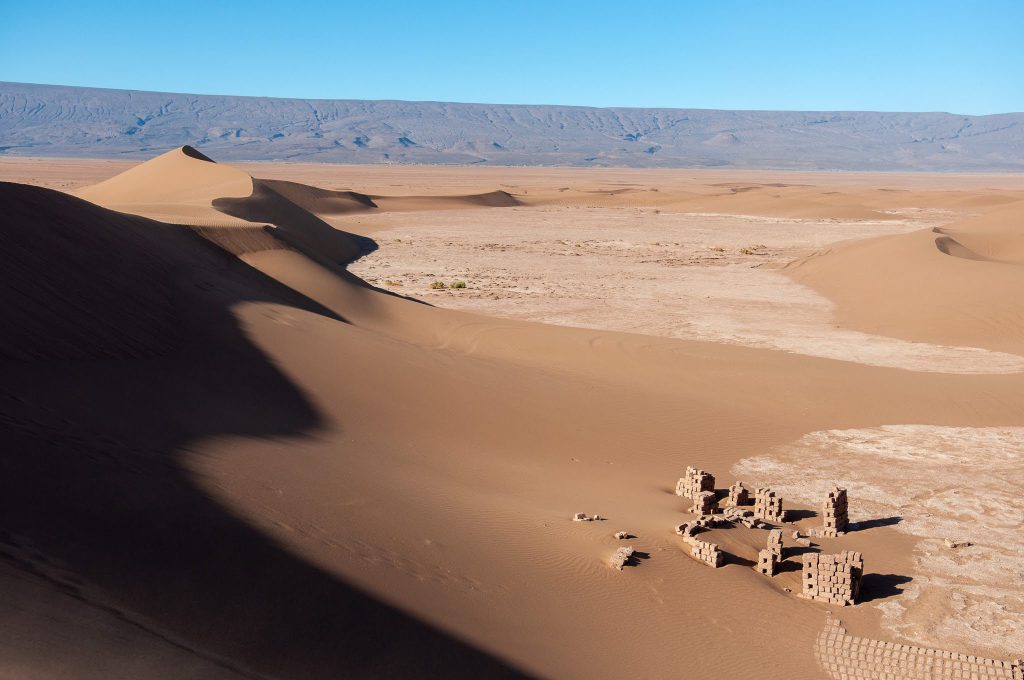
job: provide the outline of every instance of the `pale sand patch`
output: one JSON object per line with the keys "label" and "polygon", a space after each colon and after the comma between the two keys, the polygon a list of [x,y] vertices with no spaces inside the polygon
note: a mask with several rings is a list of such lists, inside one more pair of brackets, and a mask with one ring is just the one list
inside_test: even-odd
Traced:
{"label": "pale sand patch", "polygon": [[[352,272],[372,283],[442,306],[491,315],[563,325],[741,345],[892,368],[941,373],[1007,373],[1024,371],[1024,357],[972,347],[954,347],[896,339],[836,327],[834,303],[777,270],[785,263],[836,241],[911,231],[951,218],[948,210],[897,210],[904,219],[887,221],[818,220],[712,214],[675,213],[633,208],[517,208],[480,211],[407,213],[400,218],[384,215],[358,218],[359,226],[370,229],[381,248],[350,266]],[[465,290],[432,290],[432,282],[466,282]],[[399,222],[410,226],[387,228]]]}
{"label": "pale sand patch", "polygon": [[[833,482],[849,489],[851,522],[901,516],[895,530],[922,538],[915,546],[915,572],[901,597],[880,603],[885,628],[915,643],[945,648],[982,648],[1012,656],[1024,648],[1024,549],[1024,516],[1019,493],[1024,486],[1024,427],[977,428],[918,425],[890,425],[873,428],[813,432],[766,455],[744,459],[731,468],[737,477],[778,490],[787,501],[816,508]],[[968,547],[949,549],[944,543],[945,538],[974,543]]]}

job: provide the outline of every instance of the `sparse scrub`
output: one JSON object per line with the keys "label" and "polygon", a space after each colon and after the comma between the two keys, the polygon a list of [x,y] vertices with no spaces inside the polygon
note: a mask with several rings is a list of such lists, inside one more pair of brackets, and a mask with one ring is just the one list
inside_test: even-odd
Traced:
{"label": "sparse scrub", "polygon": [[430,288],[433,289],[438,290],[447,288],[446,284],[441,281],[436,280],[430,284]]}
{"label": "sparse scrub", "polygon": [[459,280],[453,282],[450,286],[450,288],[455,289],[464,289],[467,287],[466,282]]}

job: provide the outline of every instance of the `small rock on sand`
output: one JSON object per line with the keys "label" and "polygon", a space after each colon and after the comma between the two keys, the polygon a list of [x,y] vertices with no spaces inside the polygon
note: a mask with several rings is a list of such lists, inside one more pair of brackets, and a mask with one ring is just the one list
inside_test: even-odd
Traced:
{"label": "small rock on sand", "polygon": [[574,513],[572,520],[577,522],[588,521],[592,521],[592,518],[584,513]]}
{"label": "small rock on sand", "polygon": [[614,534],[615,539],[624,540],[630,538],[630,534],[627,532],[623,531],[619,531]]}

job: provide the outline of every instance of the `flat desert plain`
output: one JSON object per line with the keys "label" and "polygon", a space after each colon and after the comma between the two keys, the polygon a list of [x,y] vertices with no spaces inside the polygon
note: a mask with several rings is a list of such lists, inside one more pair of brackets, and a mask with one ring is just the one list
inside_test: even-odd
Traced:
{"label": "flat desert plain", "polygon": [[[246,677],[859,678],[1021,677],[1024,619],[1024,176],[271,164],[225,165],[185,146],[145,162],[17,159],[0,160],[3,316],[0,328],[0,430],[3,434],[0,505],[0,675],[7,677]],[[782,561],[773,577],[753,569],[769,532],[737,523],[715,523],[697,536],[725,554],[720,569],[698,561],[677,526],[698,519],[675,485],[689,465],[714,474],[720,505],[733,482],[776,490],[784,504]],[[865,564],[858,603],[847,607],[801,598],[803,555],[860,551]],[[845,536],[807,538],[823,521],[823,501],[834,484],[848,490],[850,525]],[[609,563],[620,546],[636,551],[621,571]]]}

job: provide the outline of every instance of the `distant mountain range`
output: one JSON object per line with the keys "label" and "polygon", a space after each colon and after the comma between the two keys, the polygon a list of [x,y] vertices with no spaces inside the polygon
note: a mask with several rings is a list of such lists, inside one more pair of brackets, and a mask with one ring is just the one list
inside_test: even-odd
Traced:
{"label": "distant mountain range", "polygon": [[144,158],[187,143],[224,161],[273,160],[297,162],[471,164],[552,166],[713,167],[842,170],[1024,171],[1024,113],[972,116],[943,113],[794,112],[582,107],[353,100],[318,100],[176,94],[0,82],[0,156],[119,157]]}

